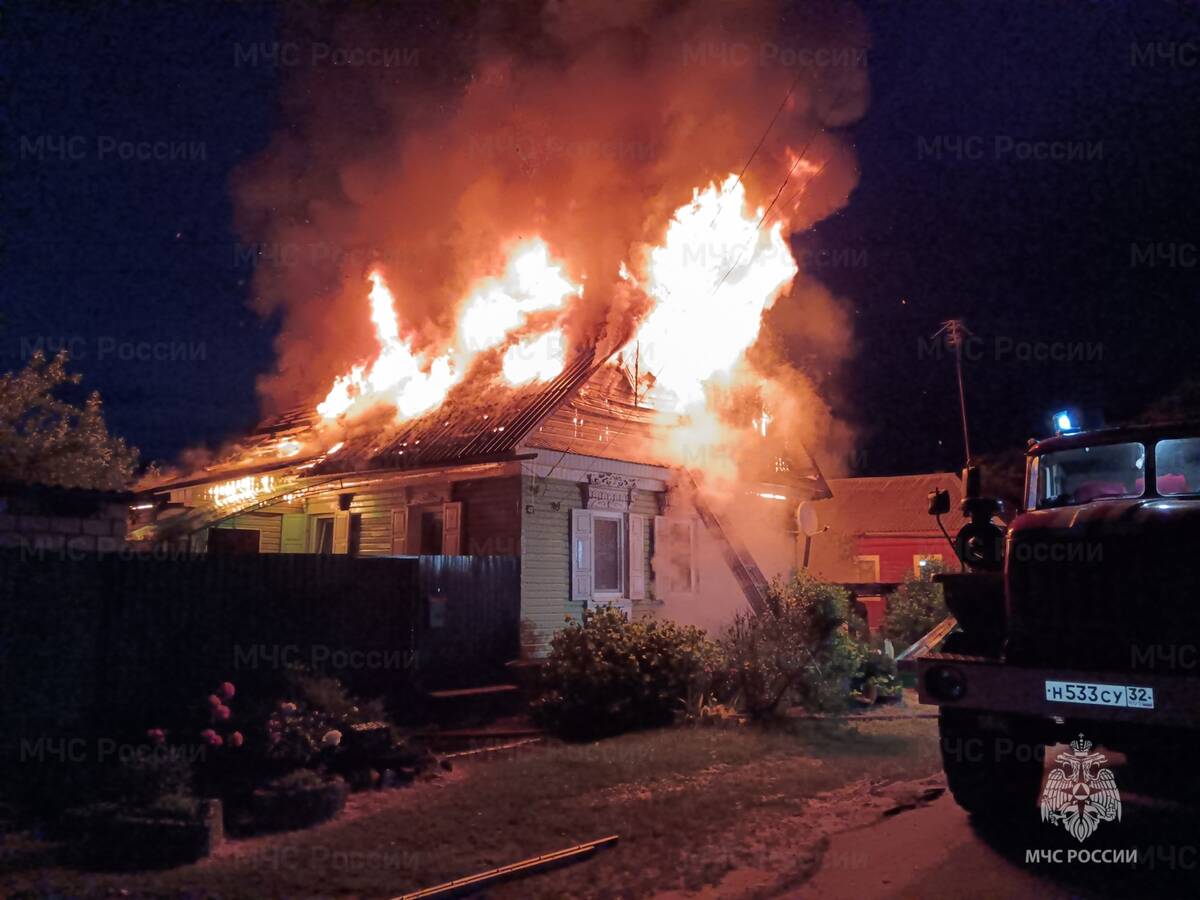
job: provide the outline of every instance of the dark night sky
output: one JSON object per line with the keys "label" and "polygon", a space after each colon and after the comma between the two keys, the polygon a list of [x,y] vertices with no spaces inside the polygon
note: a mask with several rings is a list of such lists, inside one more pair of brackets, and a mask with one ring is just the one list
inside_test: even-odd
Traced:
{"label": "dark night sky", "polygon": [[[852,132],[863,173],[847,208],[795,242],[852,312],[858,346],[831,399],[837,411],[857,424],[864,439],[854,462],[862,474],[932,470],[962,462],[952,363],[920,349],[942,319],[960,314],[980,340],[965,368],[976,452],[1003,450],[1043,431],[1050,410],[1071,404],[1103,408],[1112,419],[1135,412],[1187,375],[1200,375],[1197,280],[1200,209],[1196,167],[1200,138],[1200,31],[1194,11],[1174,3],[863,3],[872,31],[870,109]],[[233,235],[228,180],[234,166],[264,147],[275,124],[279,71],[268,65],[235,65],[235,48],[276,40],[272,8],[229,4],[172,8],[168,13],[133,4],[83,14],[29,6],[6,16],[6,54],[12,93],[6,116],[3,319],[0,324],[0,370],[13,368],[39,339],[69,342],[87,385],[103,392],[110,425],[154,458],[235,435],[256,420],[255,377],[271,369],[273,327],[246,308],[252,269]],[[196,143],[203,158],[124,160],[114,142]],[[195,359],[129,359],[140,348],[196,347]],[[1065,159],[1020,158],[1032,146],[1082,155]],[[1043,353],[1087,358],[1028,359]]]}

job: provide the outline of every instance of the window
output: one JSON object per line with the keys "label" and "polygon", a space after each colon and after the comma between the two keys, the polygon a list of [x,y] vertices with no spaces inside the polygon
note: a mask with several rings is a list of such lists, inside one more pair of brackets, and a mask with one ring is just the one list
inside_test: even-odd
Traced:
{"label": "window", "polygon": [[855,573],[855,582],[862,584],[879,583],[880,557],[877,555],[860,555],[854,557]]}
{"label": "window", "polygon": [[208,547],[207,551],[210,556],[219,556],[249,554],[255,554],[259,552],[261,535],[260,531],[253,529],[219,528],[211,528],[208,533]]}
{"label": "window", "polygon": [[654,521],[653,563],[657,598],[663,600],[673,595],[698,593],[700,589],[698,532],[696,519],[691,517],[657,516]]}
{"label": "window", "polygon": [[1191,494],[1200,491],[1200,438],[1165,439],[1158,442],[1155,448],[1156,489],[1159,494],[1165,496]]}
{"label": "window", "polygon": [[694,523],[690,521],[677,521],[673,520],[668,522],[667,530],[668,538],[667,558],[668,590],[673,593],[693,593],[696,588],[696,580],[693,539],[694,533]]}
{"label": "window", "polygon": [[419,539],[419,554],[424,555],[441,555],[443,548],[444,516],[442,510],[438,508],[433,510],[421,510],[419,517],[420,534]]}
{"label": "window", "polygon": [[331,555],[333,551],[333,517],[319,517],[314,520],[313,531],[313,552],[317,554]]}
{"label": "window", "polygon": [[1036,478],[1036,485],[1031,484],[1030,494],[1038,509],[1078,505],[1104,499],[1141,497],[1144,487],[1145,448],[1140,442],[1123,443],[1079,448],[1046,453],[1037,458],[1036,467],[1031,468],[1031,475]]}
{"label": "window", "polygon": [[619,594],[623,592],[622,527],[622,517],[595,513],[594,518],[594,592],[599,593],[610,593]]}
{"label": "window", "polygon": [[924,580],[929,580],[936,569],[940,569],[943,559],[942,554],[915,554],[913,557],[913,563],[914,575],[918,578]]}

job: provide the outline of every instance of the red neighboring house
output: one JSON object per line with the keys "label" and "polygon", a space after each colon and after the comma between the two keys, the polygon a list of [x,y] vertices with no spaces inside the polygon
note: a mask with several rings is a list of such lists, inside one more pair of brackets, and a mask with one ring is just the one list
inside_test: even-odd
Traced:
{"label": "red neighboring house", "polygon": [[950,572],[960,568],[954,552],[928,512],[928,493],[940,488],[951,493],[951,511],[941,521],[952,538],[965,521],[959,509],[962,494],[960,477],[952,472],[915,475],[833,479],[828,482],[833,497],[814,503],[822,532],[812,538],[809,571],[821,579],[850,586],[867,613],[870,628],[879,628],[886,612],[885,595],[909,578],[920,575],[924,566],[935,562]]}

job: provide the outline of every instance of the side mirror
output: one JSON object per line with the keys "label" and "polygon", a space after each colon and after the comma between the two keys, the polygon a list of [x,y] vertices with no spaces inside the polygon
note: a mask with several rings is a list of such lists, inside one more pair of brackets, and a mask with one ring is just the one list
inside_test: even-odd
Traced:
{"label": "side mirror", "polygon": [[980,497],[982,493],[982,474],[979,466],[968,466],[962,470],[963,495],[964,499],[971,499]]}
{"label": "side mirror", "polygon": [[928,494],[928,512],[930,515],[937,516],[949,513],[951,506],[951,501],[949,491],[938,489]]}

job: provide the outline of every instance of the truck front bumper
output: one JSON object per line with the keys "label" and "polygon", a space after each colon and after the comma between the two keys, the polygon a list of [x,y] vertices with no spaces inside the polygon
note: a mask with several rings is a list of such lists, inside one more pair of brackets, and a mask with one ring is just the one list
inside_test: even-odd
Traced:
{"label": "truck front bumper", "polygon": [[[1200,727],[1200,678],[1164,676],[1147,673],[1101,672],[1010,666],[995,658],[931,652],[917,658],[917,682],[921,703],[995,713],[1164,726]],[[1059,698],[1084,695],[1090,698],[1129,696],[1128,688],[1150,688],[1153,692],[1153,707],[1052,700],[1047,694],[1055,693]],[[1112,691],[1094,692],[1090,686],[1118,686],[1126,689],[1125,695]],[[1088,688],[1065,692],[1060,688],[1048,689],[1048,682]]]}

